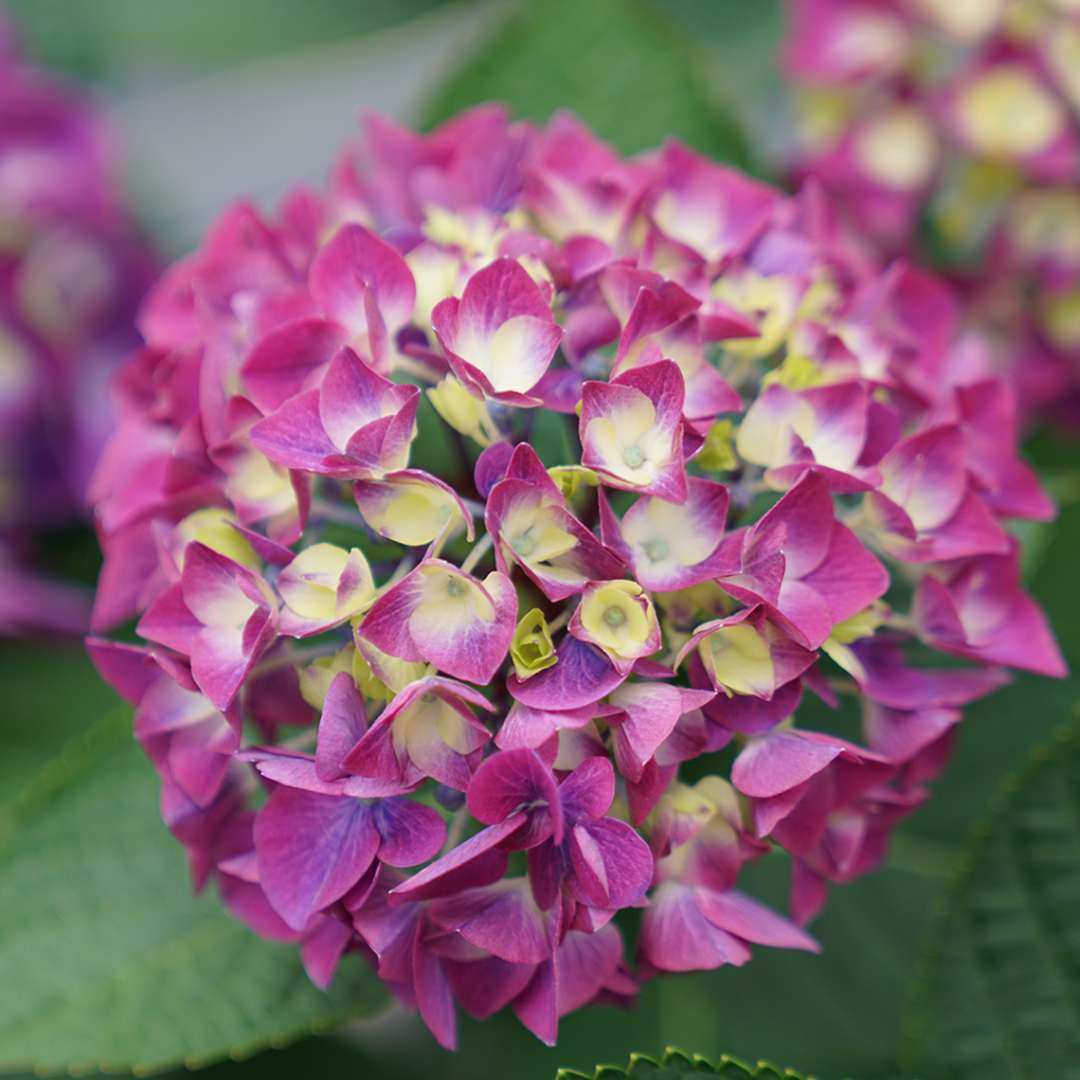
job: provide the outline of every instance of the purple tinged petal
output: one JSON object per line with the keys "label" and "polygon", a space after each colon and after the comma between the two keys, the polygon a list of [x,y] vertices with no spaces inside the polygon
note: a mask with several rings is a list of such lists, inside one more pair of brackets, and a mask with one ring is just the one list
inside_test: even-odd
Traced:
{"label": "purple tinged petal", "polygon": [[962,718],[962,712],[953,708],[927,707],[911,711],[904,711],[870,703],[864,711],[863,725],[870,748],[890,761],[900,763],[907,762],[949,733]]}
{"label": "purple tinged petal", "polygon": [[180,584],[176,584],[162,593],[142,617],[135,630],[142,637],[189,656],[195,648],[195,640],[202,626],[186,605]]}
{"label": "purple tinged petal", "polygon": [[360,800],[320,795],[282,787],[274,791],[266,805],[256,815],[254,834],[260,879],[272,906],[292,928],[303,930],[311,916],[345,895],[367,870],[376,856],[381,841],[369,807]]}
{"label": "purple tinged petal", "polygon": [[544,842],[529,849],[527,857],[529,881],[534,901],[541,910],[549,911],[559,899],[565,874],[563,851],[553,840],[549,839]]}
{"label": "purple tinged petal", "polygon": [[558,790],[563,812],[568,822],[592,821],[602,818],[612,804],[615,794],[615,775],[610,760],[606,757],[595,756],[588,758],[574,769],[561,783]]}
{"label": "purple tinged petal", "polygon": [[557,984],[557,1000],[559,1016],[566,1015],[588,1004],[595,999],[605,985],[615,974],[621,964],[623,947],[619,932],[614,926],[608,925],[591,934],[572,930],[566,934],[556,953]]}
{"label": "purple tinged petal", "polygon": [[[378,315],[391,333],[411,319],[415,305],[416,289],[412,274],[402,256],[386,242],[364,227],[350,223],[342,226],[330,241],[321,248],[309,271],[309,286],[313,297],[327,314],[349,330],[353,336],[364,332],[375,339],[372,315]],[[382,364],[383,356],[372,355],[376,364]]]}
{"label": "purple tinged petal", "polygon": [[230,875],[222,868],[219,884],[222,901],[229,912],[257,934],[272,941],[294,942],[301,940],[302,934],[288,926],[273,909],[259,885]]}
{"label": "purple tinged petal", "polygon": [[341,456],[342,452],[330,439],[325,430],[319,412],[319,390],[312,389],[291,398],[270,415],[253,426],[250,432],[251,443],[270,460],[286,468],[333,475],[349,476],[350,463]]}
{"label": "purple tinged petal", "polygon": [[456,1000],[466,1013],[478,1020],[486,1020],[516,999],[528,985],[533,976],[534,967],[527,964],[510,964],[493,956],[484,959],[459,962],[451,960],[443,961],[450,979]]}
{"label": "purple tinged petal", "polygon": [[488,886],[463,891],[455,896],[431,901],[429,911],[431,920],[443,929],[455,931],[471,944],[511,963],[540,963],[550,957],[553,949],[548,921],[532,899],[528,883],[525,879],[510,879]]}
{"label": "purple tinged petal", "polygon": [[301,960],[308,976],[315,985],[324,990],[328,989],[332,982],[338,965],[353,937],[352,927],[337,918],[324,916],[317,920],[316,925],[306,933],[300,947]]}
{"label": "purple tinged petal", "polygon": [[780,948],[796,949],[817,953],[821,951],[820,945],[812,938],[786,919],[741,893],[735,891],[719,892],[701,889],[697,892],[696,899],[699,910],[714,925],[750,943]]}
{"label": "purple tinged petal", "polygon": [[486,824],[496,824],[523,810],[528,811],[530,824],[529,833],[530,847],[554,834],[557,843],[562,834],[562,801],[551,770],[533,750],[507,750],[496,753],[483,762],[472,777],[467,796],[469,810],[473,817]]}
{"label": "purple tinged petal", "polygon": [[87,653],[102,679],[129,703],[137,704],[163,673],[151,650],[138,646],[91,637],[86,640]]}
{"label": "purple tinged petal", "polygon": [[412,984],[417,1006],[424,1021],[442,1047],[448,1050],[456,1050],[457,1038],[457,1025],[456,1012],[451,985],[442,962],[426,945],[420,937],[420,930],[418,926],[412,954]]}
{"label": "purple tinged petal", "polygon": [[505,477],[507,468],[515,450],[511,443],[501,440],[484,449],[478,457],[474,471],[474,481],[478,492],[482,498],[486,500],[494,486]]}
{"label": "purple tinged petal", "polygon": [[556,649],[558,660],[554,666],[538,673],[522,683],[514,674],[508,677],[507,686],[512,696],[524,705],[541,710],[572,710],[594,703],[609,693],[623,682],[627,675],[619,672],[601,650],[566,634]]}
{"label": "purple tinged petal", "polygon": [[266,414],[279,408],[291,397],[310,386],[317,373],[324,368],[345,342],[347,334],[338,324],[319,318],[304,318],[286,324],[264,335],[250,352],[241,370],[245,388],[255,405]]}
{"label": "purple tinged petal", "polygon": [[237,756],[241,759],[252,763],[262,777],[282,786],[318,794],[376,799],[403,794],[413,790],[416,784],[406,784],[395,778],[388,780],[354,776],[348,776],[332,781],[323,781],[318,777],[314,758],[296,751],[268,749],[253,749],[240,752]]}
{"label": "purple tinged petal", "polygon": [[729,497],[725,485],[697,477],[689,477],[687,500],[675,504],[653,496],[641,497],[618,522],[605,496],[601,495],[601,523],[603,540],[633,568],[635,578],[648,590],[675,591],[716,578],[725,571],[721,545],[725,531]]}
{"label": "purple tinged petal", "polygon": [[743,941],[712,924],[701,912],[696,902],[696,889],[674,883],[663,883],[655,890],[643,916],[641,932],[641,948],[645,957],[653,967],[661,970],[679,972],[714,969],[725,964],[741,966],[751,958],[750,950]]}
{"label": "purple tinged petal", "polygon": [[464,889],[490,884],[501,878],[507,864],[507,856],[501,849],[503,845],[508,845],[527,822],[525,813],[516,813],[470,837],[440,858],[392,889],[391,896],[398,900],[416,900],[452,895]]}
{"label": "purple tinged petal", "polygon": [[546,371],[563,336],[543,292],[517,260],[503,257],[472,274],[459,301],[449,298],[436,306],[432,313],[432,326],[449,359],[451,370],[472,392],[492,396],[520,405],[537,404],[528,394]]}
{"label": "purple tinged petal", "polygon": [[326,695],[318,728],[315,761],[315,770],[320,780],[332,781],[349,774],[343,768],[343,761],[365,732],[367,725],[366,711],[363,697],[357,689],[351,673],[341,671],[332,681]]}
{"label": "purple tinged petal", "polygon": [[515,1015],[528,1030],[548,1046],[556,1046],[558,1030],[558,1008],[557,971],[554,959],[549,959],[539,965],[528,987],[514,1002]]}
{"label": "purple tinged petal", "polygon": [[497,571],[488,575],[482,583],[442,560],[429,558],[380,598],[367,613],[359,633],[383,651],[409,661],[426,660],[449,675],[478,684],[489,683],[507,656],[515,626],[517,611],[517,593],[508,578]]}
{"label": "purple tinged petal", "polygon": [[431,859],[442,847],[446,840],[446,826],[442,817],[435,809],[404,798],[387,798],[377,801],[371,808],[372,818],[381,838],[378,854],[379,861],[395,867],[410,867]]}
{"label": "purple tinged petal", "polygon": [[682,374],[675,362],[664,360],[624,372],[609,382],[587,381],[582,388],[582,408],[579,427],[583,450],[581,464],[596,471],[609,486],[656,496],[680,503],[686,499],[688,490],[682,450],[684,386]]}
{"label": "purple tinged petal", "polygon": [[567,837],[572,871],[571,888],[579,900],[594,907],[617,909],[641,904],[652,879],[654,867],[653,856],[647,844],[633,828],[625,823],[611,818],[602,819],[574,826]]}
{"label": "purple tinged petal", "polygon": [[495,736],[496,745],[501,749],[538,749],[560,731],[585,726],[595,715],[595,706],[587,705],[575,710],[556,710],[534,709],[515,700]]}
{"label": "purple tinged petal", "polygon": [[739,755],[732,767],[732,782],[739,791],[754,798],[769,798],[794,788],[818,774],[845,750],[845,745],[839,739],[828,742],[804,739],[799,733],[783,731],[751,740]]}
{"label": "purple tinged petal", "polygon": [[430,677],[412,682],[396,695],[344,760],[343,768],[360,775],[388,779],[396,776],[411,784],[425,775],[459,790],[467,789],[480,748],[490,737],[490,733],[476,718],[469,705],[491,710],[491,704],[475,689],[448,679]]}

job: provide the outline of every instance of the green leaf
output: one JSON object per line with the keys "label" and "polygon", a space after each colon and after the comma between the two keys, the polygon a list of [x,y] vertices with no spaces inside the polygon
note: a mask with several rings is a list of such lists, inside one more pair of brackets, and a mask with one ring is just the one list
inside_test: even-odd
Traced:
{"label": "green leaf", "polygon": [[911,1058],[931,1076],[988,1080],[1071,1076],[1080,1061],[1080,798],[1080,721],[1077,717],[1040,746],[1024,768],[1004,785],[986,819],[976,828],[965,860],[945,897],[928,938],[922,976],[916,987],[910,1024]]}
{"label": "green leaf", "polygon": [[784,144],[792,126],[784,120],[790,108],[789,91],[782,79],[777,60],[784,28],[784,4],[779,0],[664,0],[664,10],[709,58],[708,71],[711,82],[731,105],[743,128],[754,139],[755,153],[759,158],[768,150],[773,159],[782,161],[788,149]]}
{"label": "green leaf", "polygon": [[806,1080],[801,1074],[791,1070],[778,1068],[766,1062],[751,1065],[736,1058],[725,1055],[713,1063],[700,1056],[689,1056],[676,1049],[668,1048],[661,1061],[638,1053],[632,1055],[628,1069],[599,1065],[591,1076],[572,1070],[560,1069],[555,1080],[645,1080],[687,1080],[691,1078],[721,1077],[727,1080]]}
{"label": "green leaf", "polygon": [[379,31],[433,10],[447,0],[322,0],[318,3],[298,4],[280,0],[191,0],[181,5],[148,4],[143,0],[98,0],[82,4],[59,0],[5,0],[34,57],[40,62],[85,76],[122,79],[141,68],[160,76],[160,70],[182,66],[205,70],[251,60],[269,54],[342,41],[347,37]]}
{"label": "green leaf", "polygon": [[0,814],[0,1068],[31,1068],[40,1073],[91,1069],[150,1071],[181,1063],[195,1065],[229,1056],[240,1056],[334,1026],[378,1008],[384,999],[374,976],[356,959],[345,963],[331,994],[321,993],[304,976],[295,946],[267,943],[225,913],[215,896],[193,899],[180,847],[159,821],[155,774],[132,739],[129,715],[113,715],[91,727],[45,765]]}
{"label": "green leaf", "polygon": [[706,153],[748,169],[752,159],[742,133],[703,74],[707,66],[704,57],[663,13],[663,8],[641,0],[546,0],[522,5],[439,92],[425,114],[426,124],[434,125],[466,107],[490,100],[506,101],[516,116],[543,121],[559,108],[571,109],[600,135],[628,154],[656,145],[668,137],[678,138]]}

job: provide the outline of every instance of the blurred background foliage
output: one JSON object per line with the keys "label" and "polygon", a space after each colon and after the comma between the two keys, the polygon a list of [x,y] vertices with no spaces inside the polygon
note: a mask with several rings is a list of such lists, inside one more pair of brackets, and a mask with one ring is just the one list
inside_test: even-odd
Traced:
{"label": "blurred background foliage", "polygon": [[[635,150],[673,134],[715,156],[763,172],[782,131],[782,97],[770,59],[781,25],[779,0],[538,0],[529,3],[420,0],[188,0],[182,5],[129,0],[6,0],[33,56],[100,92],[125,144],[130,182],[143,215],[167,256],[189,249],[221,206],[238,193],[273,200],[294,180],[321,178],[362,106],[429,124],[481,99],[506,99],[521,116],[543,117],[559,106],[573,109],[624,150]],[[4,644],[0,664],[8,715],[0,764],[0,955],[33,967],[45,956],[60,975],[27,986],[10,977],[0,997],[0,1065],[22,1055],[15,1018],[38,1002],[37,1037],[52,1039],[53,1068],[82,1041],[81,1063],[164,1065],[128,1043],[115,1059],[103,1047],[138,1015],[145,1029],[176,1034],[177,1057],[244,1056],[343,1018],[375,1007],[360,987],[341,987],[328,1003],[313,1000],[288,947],[236,941],[214,898],[189,899],[181,851],[157,821],[155,779],[127,739],[117,739],[116,703],[75,646]],[[633,1013],[593,1008],[564,1021],[558,1050],[543,1048],[510,1017],[465,1026],[459,1054],[443,1055],[415,1020],[395,1010],[375,1014],[343,1031],[207,1068],[207,1080],[307,1076],[462,1080],[499,1073],[520,1080],[551,1078],[559,1065],[580,1068],[673,1044],[714,1057],[724,1052],[788,1063],[824,1077],[896,1077],[929,914],[963,866],[970,828],[985,813],[999,784],[1076,705],[1076,685],[1021,677],[1008,690],[969,710],[952,767],[927,807],[901,830],[888,865],[878,874],[835,892],[816,930],[826,950],[821,958],[759,950],[748,968],[652,982]],[[1043,434],[1029,448],[1063,503],[1061,519],[1031,536],[1030,585],[1048,610],[1073,668],[1080,664],[1080,501],[1080,450],[1074,442]],[[782,900],[784,866],[768,860],[757,871],[759,893]],[[220,932],[234,975],[198,950]],[[70,542],[57,543],[58,557],[72,558]]]}

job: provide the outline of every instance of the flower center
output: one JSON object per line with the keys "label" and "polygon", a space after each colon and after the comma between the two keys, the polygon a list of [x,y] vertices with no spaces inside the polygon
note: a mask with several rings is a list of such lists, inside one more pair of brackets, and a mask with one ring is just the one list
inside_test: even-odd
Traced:
{"label": "flower center", "polygon": [[446,589],[448,595],[453,598],[459,598],[465,595],[466,591],[466,585],[455,576],[450,576],[447,582]]}
{"label": "flower center", "polygon": [[511,544],[512,549],[519,555],[526,558],[532,554],[536,548],[536,542],[533,536],[531,527],[512,539]]}
{"label": "flower center", "polygon": [[605,624],[612,629],[616,629],[626,624],[627,618],[625,613],[619,606],[611,605],[604,610],[602,617]]}
{"label": "flower center", "polygon": [[627,466],[634,469],[638,468],[644,463],[645,457],[643,450],[637,445],[631,445],[623,449],[623,459]]}
{"label": "flower center", "polygon": [[651,562],[658,562],[664,560],[669,554],[669,545],[663,538],[655,538],[648,541],[644,546],[645,553]]}

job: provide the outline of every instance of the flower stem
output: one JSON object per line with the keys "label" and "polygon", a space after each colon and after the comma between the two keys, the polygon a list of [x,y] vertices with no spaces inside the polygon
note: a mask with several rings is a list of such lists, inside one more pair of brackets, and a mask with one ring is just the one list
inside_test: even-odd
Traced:
{"label": "flower stem", "polygon": [[493,540],[490,533],[485,533],[474,546],[461,565],[461,570],[465,573],[470,573],[487,553],[492,546]]}

